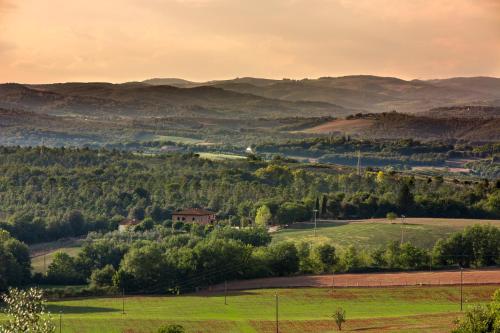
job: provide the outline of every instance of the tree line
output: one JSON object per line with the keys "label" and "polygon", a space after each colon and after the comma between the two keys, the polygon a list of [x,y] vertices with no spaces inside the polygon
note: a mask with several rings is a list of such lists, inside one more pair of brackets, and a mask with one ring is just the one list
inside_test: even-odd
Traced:
{"label": "tree line", "polygon": [[60,285],[89,283],[91,288],[109,290],[146,293],[176,293],[195,290],[229,280],[296,275],[316,273],[381,271],[388,270],[411,270],[452,267],[486,267],[500,264],[500,229],[489,225],[475,225],[438,241],[432,249],[419,248],[409,243],[391,242],[369,252],[361,252],[354,246],[339,250],[329,243],[318,244],[307,242],[271,242],[271,238],[264,228],[233,229],[229,227],[212,229],[195,226],[188,232],[175,232],[158,224],[154,230],[144,232],[134,231],[123,233],[91,234],[81,252],[75,258],[61,252],[56,255],[45,276],[39,275],[34,277],[39,283]]}
{"label": "tree line", "polygon": [[219,220],[238,226],[258,224],[287,224],[311,219],[314,209],[318,210],[318,217],[334,219],[384,217],[391,212],[408,216],[479,218],[500,218],[500,181],[451,180],[440,177],[420,177],[385,171],[365,170],[359,174],[351,169],[295,163],[280,157],[267,162],[254,158],[216,162],[203,159],[195,154],[175,154],[150,156],[111,150],[72,149],[39,147],[35,148],[2,147],[0,151],[0,228],[6,230],[14,237],[28,244],[55,240],[65,237],[82,236],[92,231],[105,232],[115,230],[119,222],[127,217],[157,223],[170,221],[172,212],[187,207],[201,207],[216,211]]}

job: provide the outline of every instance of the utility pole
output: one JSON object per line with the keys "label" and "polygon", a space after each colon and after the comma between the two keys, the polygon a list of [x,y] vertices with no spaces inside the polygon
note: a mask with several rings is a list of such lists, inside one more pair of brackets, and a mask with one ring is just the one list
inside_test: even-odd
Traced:
{"label": "utility pole", "polygon": [[358,150],[358,154],[357,167],[357,175],[360,176],[361,176],[361,154],[360,150]]}
{"label": "utility pole", "polygon": [[276,291],[275,297],[275,301],[276,307],[275,312],[276,310],[276,333],[279,333],[279,323],[278,308],[279,310],[278,305],[278,294]]}
{"label": "utility pole", "polygon": [[122,313],[124,316],[125,312],[125,291],[123,287],[122,292]]}
{"label": "utility pole", "polygon": [[227,305],[227,281],[225,281],[224,284],[225,284],[224,297],[224,304]]}
{"label": "utility pole", "polygon": [[335,283],[334,276],[334,270],[332,270],[332,295],[334,292]]}
{"label": "utility pole", "polygon": [[464,267],[460,266],[460,311],[463,311],[463,268]]}
{"label": "utility pole", "polygon": [[313,209],[314,219],[314,237],[316,237],[317,227],[317,222],[316,215],[318,211],[317,209]]}
{"label": "utility pole", "polygon": [[405,219],[405,215],[401,215],[402,222],[401,231],[401,245],[403,245],[404,241],[404,231]]}
{"label": "utility pole", "polygon": [[47,274],[46,261],[46,254],[43,255],[44,272],[45,276]]}
{"label": "utility pole", "polygon": [[62,331],[62,312],[60,312],[59,315],[59,333],[63,332]]}

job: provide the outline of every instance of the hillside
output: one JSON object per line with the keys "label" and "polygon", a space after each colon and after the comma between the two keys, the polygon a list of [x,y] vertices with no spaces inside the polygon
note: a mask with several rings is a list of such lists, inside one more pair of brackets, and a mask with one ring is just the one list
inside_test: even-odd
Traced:
{"label": "hillside", "polygon": [[221,118],[289,117],[300,116],[306,112],[311,116],[331,116],[348,115],[352,111],[331,103],[321,102],[280,100],[231,91],[211,86],[204,86],[189,88],[182,88],[165,85],[157,86],[138,83],[117,84],[103,83],[66,83],[62,84],[39,85],[27,87],[19,85],[6,85],[0,86],[0,98],[5,100],[0,106],[30,110],[38,108],[48,113],[67,113],[88,114],[97,117],[107,114],[133,117],[198,116]]}
{"label": "hillside", "polygon": [[465,105],[463,106],[454,106],[435,108],[425,112],[420,113],[419,115],[437,118],[499,118],[500,116],[500,106],[473,106]]}
{"label": "hillside", "polygon": [[149,84],[164,84],[168,83],[184,87],[213,86],[242,93],[247,93],[264,97],[292,101],[318,101],[337,104],[345,107],[372,112],[380,112],[396,110],[402,112],[417,112],[443,106],[475,104],[484,105],[497,105],[500,97],[500,79],[486,77],[464,78],[456,78],[441,80],[416,80],[408,81],[396,78],[364,75],[333,77],[324,77],[317,79],[289,80],[273,80],[253,78],[239,78],[231,80],[200,82],[185,82],[177,83],[171,79],[162,80],[160,79],[144,81]]}
{"label": "hillside", "polygon": [[304,130],[307,133],[344,133],[369,138],[384,138],[388,139],[403,138],[410,138],[422,140],[445,140],[449,139],[470,141],[475,142],[492,142],[500,140],[500,118],[487,119],[483,118],[437,118],[396,113],[383,113],[381,114],[372,114],[349,117],[344,120],[335,120]]}
{"label": "hillside", "polygon": [[[227,80],[196,82],[173,78],[157,79],[119,84],[100,82],[81,83],[77,82],[34,85],[0,84],[0,123],[3,128],[0,139],[3,144],[36,144],[42,140],[48,144],[84,144],[99,145],[154,140],[158,136],[172,136],[199,139],[214,143],[222,142],[245,146],[265,141],[274,141],[332,133],[346,133],[372,138],[456,139],[474,142],[498,140],[500,115],[500,78],[458,78],[424,81],[418,80],[408,81],[396,78],[360,75],[298,80],[279,80],[246,77]],[[395,109],[416,112],[415,116],[382,112]],[[366,114],[368,109],[372,111],[369,116],[351,116],[360,113]]]}

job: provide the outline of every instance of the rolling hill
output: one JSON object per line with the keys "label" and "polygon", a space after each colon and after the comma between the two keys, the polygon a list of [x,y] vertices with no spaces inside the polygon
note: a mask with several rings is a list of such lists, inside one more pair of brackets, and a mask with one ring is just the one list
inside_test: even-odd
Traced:
{"label": "rolling hill", "polygon": [[[439,80],[414,80],[408,81],[396,78],[364,75],[333,77],[324,77],[317,79],[289,80],[274,80],[255,78],[239,78],[231,80],[211,81],[198,83],[186,81],[182,81],[182,87],[213,86],[228,90],[276,99],[292,101],[317,101],[337,104],[344,107],[372,112],[385,112],[395,110],[402,112],[414,112],[425,111],[433,108],[452,105],[500,105],[498,101],[500,97],[500,79],[487,77],[455,78]],[[149,84],[176,84],[175,80],[169,79],[163,80],[157,79],[143,82]]]}
{"label": "rolling hill", "polygon": [[20,108],[25,110],[42,112],[52,114],[65,114],[72,113],[97,117],[105,115],[136,117],[197,116],[223,118],[288,117],[301,116],[305,113],[311,116],[341,116],[349,114],[351,110],[327,102],[305,101],[293,101],[281,100],[227,90],[212,86],[203,86],[188,88],[182,88],[165,85],[156,86],[138,83],[115,84],[105,83],[63,83],[65,84],[33,85],[28,87],[20,85],[0,85],[0,107],[9,108]]}
{"label": "rolling hill", "polygon": [[[500,79],[483,77],[423,81],[419,80],[406,81],[398,78],[359,75],[298,80],[279,80],[247,77],[228,80],[196,82],[173,78],[157,79],[119,84],[100,82],[81,83],[77,82],[33,85],[12,83],[0,85],[0,144],[38,144],[42,137],[52,144],[105,144],[109,142],[131,142],[156,135],[190,137],[216,142],[237,142],[244,145],[258,141],[310,136],[332,133],[344,133],[372,138],[452,139],[473,142],[496,141],[500,139]],[[393,109],[405,111],[411,114],[384,112]]]}
{"label": "rolling hill", "polygon": [[420,113],[419,115],[437,118],[500,118],[500,106],[475,106],[465,105],[463,106],[454,106],[435,108],[425,112]]}
{"label": "rolling hill", "polygon": [[424,140],[460,140],[474,142],[494,142],[500,140],[500,118],[438,118],[416,115],[403,114],[391,112],[392,113],[372,114],[349,117],[346,119],[329,121],[311,128],[304,130],[304,132],[321,134],[332,133],[353,135],[366,138],[382,138],[386,139],[409,138]]}

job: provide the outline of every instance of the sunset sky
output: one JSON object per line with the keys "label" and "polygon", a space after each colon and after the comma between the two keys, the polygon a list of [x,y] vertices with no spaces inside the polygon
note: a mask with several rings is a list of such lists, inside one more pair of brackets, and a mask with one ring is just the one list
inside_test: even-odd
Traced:
{"label": "sunset sky", "polygon": [[122,81],[141,80],[153,77],[180,77],[192,80],[220,79],[247,76],[278,78],[297,78],[359,74],[369,74],[407,78],[439,78],[455,76],[500,76],[500,0],[0,0],[0,82]]}

